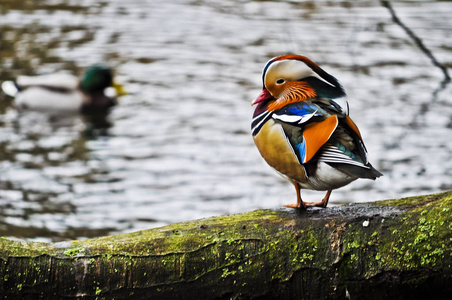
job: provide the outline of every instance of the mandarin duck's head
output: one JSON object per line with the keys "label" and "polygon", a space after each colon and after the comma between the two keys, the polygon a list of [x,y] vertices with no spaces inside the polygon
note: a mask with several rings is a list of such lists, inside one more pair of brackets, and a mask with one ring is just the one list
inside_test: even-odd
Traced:
{"label": "mandarin duck's head", "polygon": [[277,110],[290,103],[302,101],[310,98],[323,97],[333,99],[345,96],[345,92],[339,83],[336,78],[326,72],[306,57],[298,55],[282,55],[269,60],[265,66],[262,73],[263,89],[257,99],[252,102],[252,105],[257,104],[265,106],[266,110],[273,111]]}

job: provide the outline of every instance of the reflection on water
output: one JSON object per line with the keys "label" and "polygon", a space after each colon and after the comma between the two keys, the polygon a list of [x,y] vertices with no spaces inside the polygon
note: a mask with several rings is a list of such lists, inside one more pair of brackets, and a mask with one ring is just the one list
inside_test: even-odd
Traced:
{"label": "reflection on water", "polygon": [[[62,240],[133,231],[191,219],[263,208],[277,208],[294,201],[292,186],[279,177],[263,162],[253,144],[249,130],[252,108],[249,103],[259,94],[261,68],[270,57],[289,52],[307,55],[340,80],[348,93],[352,117],[360,127],[373,164],[386,175],[375,182],[362,180],[334,192],[331,198],[332,204],[383,199],[451,189],[452,161],[452,105],[447,97],[451,91],[450,85],[437,92],[442,75],[391,19],[387,11],[376,2],[350,2],[339,4],[325,2],[217,1],[86,1],[0,1],[0,81],[12,79],[21,74],[33,74],[67,70],[79,75],[89,65],[105,61],[116,70],[118,80],[123,83],[130,94],[122,98],[108,119],[94,122],[76,117],[55,118],[36,113],[20,114],[13,109],[11,99],[0,93],[0,234],[20,238]],[[446,2],[393,5],[401,17],[446,66],[451,66],[450,8]],[[302,193],[308,202],[323,197],[323,193],[306,191]]]}

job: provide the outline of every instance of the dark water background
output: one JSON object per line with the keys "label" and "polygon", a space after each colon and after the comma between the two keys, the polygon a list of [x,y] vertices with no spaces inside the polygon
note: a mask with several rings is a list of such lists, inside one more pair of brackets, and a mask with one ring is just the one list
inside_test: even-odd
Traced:
{"label": "dark water background", "polygon": [[[452,189],[452,114],[451,85],[440,86],[445,76],[416,45],[401,27],[394,23],[387,9],[376,1],[215,1],[211,0],[127,1],[75,1],[54,0],[32,1],[0,0],[0,81],[12,79],[21,74],[33,74],[67,70],[79,75],[90,65],[103,61],[116,69],[117,80],[130,92],[110,114],[110,129],[91,131],[88,123],[78,117],[54,119],[39,113],[19,114],[5,95],[0,94],[0,235],[33,240],[56,241],[134,231],[186,220],[265,208],[276,208],[295,201],[295,193],[291,185],[276,175],[261,159],[250,137],[251,102],[260,92],[262,67],[270,57],[291,52],[306,55],[339,79],[347,91],[352,117],[361,129],[372,164],[386,175],[376,181],[360,180],[332,193],[331,205],[431,193]],[[452,2],[413,1],[393,4],[398,15],[420,38],[444,66],[452,67]],[[307,201],[320,200],[324,193],[305,191],[301,193]]]}

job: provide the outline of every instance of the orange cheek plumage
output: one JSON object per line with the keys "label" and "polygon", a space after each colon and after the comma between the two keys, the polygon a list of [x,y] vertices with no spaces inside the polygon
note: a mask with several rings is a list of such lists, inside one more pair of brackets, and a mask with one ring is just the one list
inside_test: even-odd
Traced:
{"label": "orange cheek plumage", "polygon": [[274,97],[275,95],[276,100],[269,104],[268,109],[270,111],[275,111],[284,107],[289,104],[306,100],[310,98],[315,98],[316,94],[315,90],[306,82],[288,82],[280,87],[269,87],[269,89],[276,91]]}

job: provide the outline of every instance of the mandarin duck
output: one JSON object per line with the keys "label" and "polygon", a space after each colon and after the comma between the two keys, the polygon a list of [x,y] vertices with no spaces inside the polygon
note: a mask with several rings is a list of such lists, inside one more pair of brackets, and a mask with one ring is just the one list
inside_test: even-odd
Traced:
{"label": "mandarin duck", "polygon": [[[105,66],[95,65],[86,70],[86,71],[81,79],[73,75],[64,73],[59,73],[31,76],[19,76],[15,82],[9,81],[3,82],[2,87],[3,91],[8,95],[15,98],[14,103],[16,108],[23,110],[33,110],[59,113],[64,112],[74,113],[78,112],[86,114],[106,113],[110,107],[116,105],[116,100],[115,96],[120,96],[125,94],[123,87],[113,81],[113,74],[111,69]],[[107,90],[113,88],[113,92],[114,96],[105,94],[113,94]]]}
{"label": "mandarin duck", "polygon": [[[348,104],[341,106],[339,102],[345,95],[344,90],[336,78],[326,72],[308,58],[300,55],[282,55],[269,60],[265,66],[262,73],[263,91],[251,104],[256,106],[252,121],[252,136],[261,155],[268,164],[295,186],[297,197],[297,204],[284,205],[287,207],[304,208],[311,206],[326,207],[333,189],[342,187],[359,178],[375,179],[383,175],[368,162],[366,148],[359,130],[348,114]],[[327,191],[325,197],[319,202],[304,202],[301,198],[300,189]]]}

